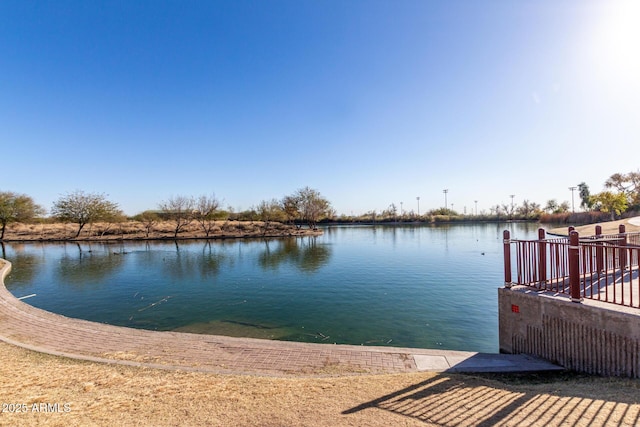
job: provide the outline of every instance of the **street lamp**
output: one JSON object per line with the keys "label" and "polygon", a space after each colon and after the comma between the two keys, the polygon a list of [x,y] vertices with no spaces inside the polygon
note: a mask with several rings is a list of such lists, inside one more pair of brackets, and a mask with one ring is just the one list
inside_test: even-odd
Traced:
{"label": "street lamp", "polygon": [[511,199],[511,211],[510,215],[512,219],[513,218],[514,208],[514,199],[515,195],[511,194],[513,195],[510,195]]}
{"label": "street lamp", "polygon": [[574,186],[571,187],[569,187],[570,192],[571,190],[572,196],[572,212],[574,212],[575,214],[574,199],[574,191],[578,188]]}

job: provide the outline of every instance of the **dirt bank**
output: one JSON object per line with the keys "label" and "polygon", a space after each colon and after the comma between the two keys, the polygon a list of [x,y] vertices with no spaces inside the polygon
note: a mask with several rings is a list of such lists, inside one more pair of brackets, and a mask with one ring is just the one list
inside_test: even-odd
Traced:
{"label": "dirt bank", "polygon": [[[80,241],[175,239],[175,223],[171,221],[163,221],[150,225],[137,221],[127,221],[120,223],[97,223],[85,226],[79,236],[75,237],[79,227],[75,224],[65,223],[43,224],[31,224],[13,223],[8,225],[4,238],[4,242],[21,241],[64,241],[69,240]],[[268,223],[260,221],[216,221],[208,225],[208,234],[199,223],[193,222],[182,229],[177,235],[177,239],[200,239],[204,238],[219,239],[251,238],[302,236],[310,236],[323,234],[321,230],[315,230],[305,227],[299,228],[293,225],[272,222]]]}

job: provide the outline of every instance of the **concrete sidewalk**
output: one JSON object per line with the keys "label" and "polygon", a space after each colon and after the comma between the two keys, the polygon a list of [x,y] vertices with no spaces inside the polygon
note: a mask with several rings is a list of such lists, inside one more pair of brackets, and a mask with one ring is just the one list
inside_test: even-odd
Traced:
{"label": "concrete sidewalk", "polygon": [[472,353],[453,351],[445,351],[443,355],[423,354],[416,354],[412,355],[416,363],[416,367],[418,371],[452,372],[477,373],[485,372],[502,373],[543,372],[541,371],[560,371],[564,368],[553,364],[544,360],[525,355],[516,355],[481,353]]}
{"label": "concrete sidewalk", "polygon": [[276,341],[171,332],[161,332],[126,328],[69,318],[35,308],[19,300],[6,290],[3,280],[10,270],[10,263],[0,261],[0,302],[0,340],[35,351],[84,360],[168,369],[222,373],[281,376],[311,376],[416,372],[420,371],[453,372],[530,372],[563,370],[556,365],[524,355],[509,355],[425,349],[321,344]]}

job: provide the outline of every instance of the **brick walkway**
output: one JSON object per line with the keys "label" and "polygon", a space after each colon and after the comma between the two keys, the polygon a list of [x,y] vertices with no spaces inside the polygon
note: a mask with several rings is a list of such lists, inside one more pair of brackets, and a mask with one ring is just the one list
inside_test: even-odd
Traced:
{"label": "brick walkway", "polygon": [[[35,308],[17,299],[5,288],[3,280],[10,268],[10,264],[0,265],[0,340],[26,348],[46,353],[93,361],[160,368],[226,373],[286,376],[291,375],[301,376],[336,375],[367,373],[391,373],[414,372],[421,370],[445,370],[456,364],[475,357],[486,364],[487,358],[476,353],[385,347],[373,347],[301,343],[170,332],[150,331],[114,326],[66,317]],[[500,359],[500,364],[504,369],[505,361]],[[494,358],[503,355],[490,355]]]}

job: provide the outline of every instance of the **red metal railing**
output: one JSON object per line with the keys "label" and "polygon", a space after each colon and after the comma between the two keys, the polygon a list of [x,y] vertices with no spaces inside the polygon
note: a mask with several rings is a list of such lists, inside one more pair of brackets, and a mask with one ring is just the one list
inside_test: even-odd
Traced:
{"label": "red metal railing", "polygon": [[[623,225],[617,235],[601,235],[601,227],[596,227],[596,235],[581,239],[576,231],[571,231],[568,238],[546,239],[544,229],[539,229],[538,240],[511,240],[509,232],[504,231],[505,286],[522,285],[567,296],[576,302],[586,298],[632,307],[640,307],[640,244],[640,233],[626,233]],[[515,269],[515,282],[513,278],[513,269]],[[514,258],[515,265],[511,264]]]}

